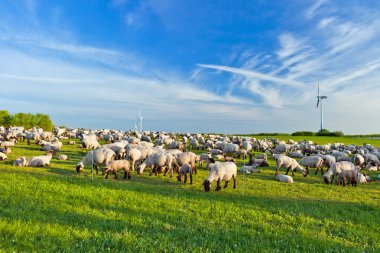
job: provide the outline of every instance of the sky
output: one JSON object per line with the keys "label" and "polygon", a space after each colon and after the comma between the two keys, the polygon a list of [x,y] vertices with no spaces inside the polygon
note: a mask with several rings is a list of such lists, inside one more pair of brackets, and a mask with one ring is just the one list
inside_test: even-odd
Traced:
{"label": "sky", "polygon": [[142,114],[144,130],[185,132],[231,133],[291,132],[303,130],[318,131],[320,127],[320,112],[317,106],[317,86],[319,82],[321,94],[329,97],[323,101],[325,128],[350,134],[380,133],[380,46],[380,1],[332,0],[253,1],[243,0],[186,1],[168,0],[92,0],[82,1],[2,0],[0,6],[0,108],[10,112],[41,113],[49,114],[56,125],[100,129],[104,128],[126,130],[135,128],[140,106]]}

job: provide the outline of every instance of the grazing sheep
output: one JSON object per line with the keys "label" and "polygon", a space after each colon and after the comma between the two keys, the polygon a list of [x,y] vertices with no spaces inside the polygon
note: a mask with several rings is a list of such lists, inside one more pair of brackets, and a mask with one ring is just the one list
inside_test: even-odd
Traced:
{"label": "grazing sheep", "polygon": [[332,165],[328,171],[323,175],[324,179],[324,182],[327,184],[332,183],[332,181],[335,175],[339,175],[339,173],[343,171],[348,170],[354,171],[355,169],[355,167],[353,163],[345,161],[341,161],[343,162],[337,162],[333,164]]}
{"label": "grazing sheep", "polygon": [[367,175],[369,174],[363,173],[365,174],[359,173],[357,174],[358,178],[358,182],[361,183],[367,183],[372,181],[372,179]]}
{"label": "grazing sheep", "polygon": [[203,183],[204,188],[206,192],[210,191],[211,185],[213,181],[217,181],[217,185],[216,190],[217,191],[221,190],[220,181],[225,181],[224,189],[228,186],[228,181],[232,178],[234,182],[234,184],[233,188],[236,189],[236,187],[237,167],[235,163],[229,162],[215,162],[217,163],[210,164],[210,172],[208,176]]}
{"label": "grazing sheep", "polygon": [[195,153],[191,152],[186,152],[182,153],[179,153],[174,155],[175,158],[180,166],[184,165],[185,164],[189,164],[192,168],[195,174],[197,174],[196,164],[199,160],[199,158]]}
{"label": "grazing sheep", "polygon": [[275,176],[276,180],[282,182],[289,183],[293,183],[293,178],[290,176],[286,175],[282,175],[277,172],[276,171]]}
{"label": "grazing sheep", "polygon": [[13,162],[13,166],[16,166],[23,167],[27,166],[27,160],[25,156],[21,157],[17,159]]}
{"label": "grazing sheep", "polygon": [[305,167],[308,173],[308,168],[316,168],[316,170],[315,174],[316,176],[320,168],[321,170],[321,175],[323,175],[323,164],[324,162],[322,158],[318,156],[306,156],[297,162],[300,164],[300,165]]}
{"label": "grazing sheep", "polygon": [[253,159],[253,165],[256,165],[258,167],[268,167],[269,165],[267,161],[268,160],[262,159]]}
{"label": "grazing sheep", "polygon": [[124,178],[122,179],[129,179],[131,178],[131,174],[129,161],[125,160],[115,160],[117,161],[113,161],[107,164],[107,166],[101,169],[103,175],[107,174],[106,175],[105,179],[108,179],[109,173],[113,173],[115,175],[115,179],[117,179],[117,171],[121,169],[124,171]]}
{"label": "grazing sheep", "polygon": [[336,184],[338,185],[342,184],[344,188],[346,185],[348,180],[348,184],[350,184],[351,183],[353,187],[356,187],[358,182],[358,176],[356,171],[352,170],[344,170],[340,172],[337,178]]}
{"label": "grazing sheep", "polygon": [[173,169],[173,165],[177,170],[178,172],[179,166],[175,158],[171,154],[167,154],[163,152],[159,152],[151,155],[138,167],[138,173],[140,176],[146,167],[150,167],[151,168],[150,177],[153,173],[154,172],[156,176],[161,169],[166,168],[164,175],[165,176],[169,170],[170,172],[170,177],[172,177],[174,168]]}
{"label": "grazing sheep", "polygon": [[355,166],[359,166],[357,167],[362,168],[362,165],[363,167],[365,161],[364,157],[359,154],[355,154],[352,159],[353,162]]}
{"label": "grazing sheep", "polygon": [[366,164],[365,170],[371,171],[375,171],[379,170],[380,166],[380,162],[377,162],[373,161],[368,163],[367,162],[367,166]]}
{"label": "grazing sheep", "polygon": [[84,166],[85,165],[89,165],[94,164],[94,167],[96,171],[96,174],[98,174],[98,170],[97,166],[102,164],[105,165],[114,160],[116,156],[115,152],[110,149],[105,149],[101,148],[96,150],[90,151],[87,154],[76,166],[76,170],[78,174],[79,173],[83,170]]}
{"label": "grazing sheep", "polygon": [[68,159],[67,155],[61,154],[57,157],[58,160],[62,160],[63,161],[68,160]]}
{"label": "grazing sheep", "polygon": [[294,170],[296,170],[301,173],[302,173],[305,178],[307,175],[307,171],[303,168],[298,163],[295,159],[288,157],[284,155],[280,155],[276,154],[277,155],[273,155],[274,160],[275,158],[276,164],[276,172],[278,172],[279,168],[287,168],[286,175],[288,174],[289,170],[291,170],[292,174],[293,177],[294,175]]}
{"label": "grazing sheep", "polygon": [[211,158],[211,154],[209,153],[203,153],[199,155],[199,164],[200,168],[202,166],[204,161],[206,161],[208,164],[208,160]]}
{"label": "grazing sheep", "polygon": [[7,159],[7,155],[3,153],[0,152],[0,161],[3,161]]}
{"label": "grazing sheep", "polygon": [[190,178],[190,186],[192,183],[192,178],[193,170],[191,166],[192,165],[186,164],[184,164],[180,167],[179,172],[179,173],[177,177],[178,181],[181,182],[181,177],[183,174],[184,178],[184,183],[188,182],[187,181],[187,174],[189,174]]}
{"label": "grazing sheep", "polygon": [[375,162],[379,162],[379,160],[376,155],[367,153],[368,154],[364,154],[365,163]]}

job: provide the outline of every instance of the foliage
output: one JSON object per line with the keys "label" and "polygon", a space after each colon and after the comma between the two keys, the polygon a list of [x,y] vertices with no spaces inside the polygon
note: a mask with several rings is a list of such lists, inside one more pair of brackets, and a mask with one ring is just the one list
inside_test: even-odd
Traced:
{"label": "foliage", "polygon": [[[69,155],[69,161],[60,161],[53,159],[49,168],[18,168],[11,166],[11,161],[23,155],[30,156],[43,154],[38,145],[21,143],[13,148],[8,161],[0,163],[0,252],[105,252],[250,252],[380,252],[380,237],[378,231],[379,210],[377,197],[380,190],[379,182],[359,186],[355,188],[323,184],[322,176],[313,174],[314,170],[305,178],[296,172],[294,177],[295,183],[290,185],[274,181],[274,161],[270,159],[270,168],[262,168],[260,174],[238,175],[237,189],[232,189],[232,184],[218,192],[204,192],[201,185],[208,172],[205,168],[199,169],[192,186],[178,182],[162,175],[149,177],[147,171],[140,177],[133,172],[131,181],[123,181],[120,174],[118,180],[110,179],[106,180],[100,175],[95,175],[92,181],[89,166],[78,176],[75,171],[75,165],[83,155],[78,147],[67,145],[69,140],[63,140],[64,145],[59,153]],[[380,141],[346,138],[312,136],[322,142],[342,142],[349,144],[352,140],[380,145]],[[238,159],[238,166],[242,165],[243,161]],[[375,173],[370,173],[370,177],[375,177]],[[290,136],[278,136],[285,139]],[[292,139],[303,138],[297,136]]]}
{"label": "foliage", "polygon": [[322,129],[315,134],[318,136],[328,136],[343,137],[344,135],[345,134],[341,131],[337,131],[331,132],[330,131],[326,129]]}
{"label": "foliage", "polygon": [[19,113],[12,115],[10,115],[8,111],[4,110],[3,110],[1,111],[0,112],[0,125],[3,125],[7,127],[12,126],[22,126],[27,129],[34,127],[41,127],[45,130],[48,131],[52,131],[54,125],[50,118],[50,116],[46,114],[42,114],[38,113],[34,115],[35,114],[27,113]]}
{"label": "foliage", "polygon": [[310,131],[298,131],[291,134],[293,136],[315,136],[315,133]]}

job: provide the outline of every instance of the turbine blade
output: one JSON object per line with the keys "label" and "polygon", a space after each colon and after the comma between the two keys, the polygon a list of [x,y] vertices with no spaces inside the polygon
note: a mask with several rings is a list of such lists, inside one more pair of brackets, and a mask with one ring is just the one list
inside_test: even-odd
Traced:
{"label": "turbine blade", "polygon": [[318,97],[317,104],[317,108],[318,108],[320,100]]}
{"label": "turbine blade", "polygon": [[318,81],[318,96],[320,96],[319,83]]}

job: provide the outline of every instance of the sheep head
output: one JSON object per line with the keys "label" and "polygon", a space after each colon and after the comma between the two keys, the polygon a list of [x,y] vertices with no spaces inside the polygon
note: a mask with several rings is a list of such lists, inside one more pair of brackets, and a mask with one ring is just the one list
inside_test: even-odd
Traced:
{"label": "sheep head", "polygon": [[81,162],[76,165],[76,169],[77,173],[80,173],[83,169],[84,166],[82,162]]}
{"label": "sheep head", "polygon": [[205,180],[202,185],[203,185],[206,192],[209,192],[211,188],[211,182],[209,180]]}

